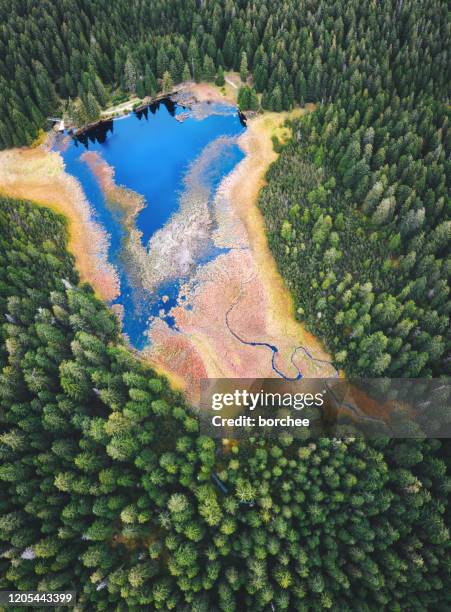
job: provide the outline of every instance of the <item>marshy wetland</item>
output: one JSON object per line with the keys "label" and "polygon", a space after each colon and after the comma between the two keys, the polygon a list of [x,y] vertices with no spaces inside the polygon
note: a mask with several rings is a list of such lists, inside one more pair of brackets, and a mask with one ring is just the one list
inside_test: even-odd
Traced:
{"label": "marshy wetland", "polygon": [[[0,177],[2,189],[46,203],[45,187],[54,194],[55,180],[72,192],[59,203],[57,194],[52,197],[53,205],[69,218],[70,245],[82,277],[93,284],[98,294],[110,304],[122,321],[122,329],[131,345],[195,401],[201,377],[281,377],[292,381],[304,376],[332,376],[336,374],[320,344],[295,319],[291,297],[281,278],[267,246],[264,223],[256,203],[269,166],[276,158],[270,137],[283,131],[284,113],[266,113],[245,122],[235,106],[206,94],[202,89],[202,95],[186,104],[187,96],[159,101],[140,111],[101,124],[79,135],[60,134],[49,146],[20,153],[23,170],[30,164],[41,169],[30,174],[25,185],[21,185],[20,173],[14,177],[12,158],[9,172]],[[36,181],[41,189],[36,198]]]}

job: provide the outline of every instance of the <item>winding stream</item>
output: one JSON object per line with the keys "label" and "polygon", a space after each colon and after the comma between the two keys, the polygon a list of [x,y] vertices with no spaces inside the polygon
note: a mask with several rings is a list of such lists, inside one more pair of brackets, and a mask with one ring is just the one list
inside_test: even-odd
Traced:
{"label": "winding stream", "polygon": [[241,283],[240,291],[237,297],[231,304],[225,314],[225,324],[232,336],[242,344],[253,347],[264,347],[268,349],[272,352],[271,365],[272,369],[278,376],[287,381],[292,382],[299,380],[303,377],[302,373],[299,367],[295,364],[294,359],[296,354],[300,349],[311,360],[332,367],[335,372],[334,376],[339,377],[339,370],[330,361],[313,357],[310,351],[302,345],[297,346],[293,351],[290,358],[292,364],[297,372],[296,376],[292,377],[285,374],[275,365],[276,357],[279,352],[278,347],[267,342],[246,340],[240,336],[237,332],[232,329],[229,319],[230,314],[240,301],[244,291],[244,286],[252,280],[252,276]]}
{"label": "winding stream", "polygon": [[302,374],[298,367],[292,362],[298,372],[295,377],[291,377],[287,376],[277,368],[275,363],[276,357],[279,351],[277,347],[266,342],[248,341],[240,337],[232,328],[229,321],[229,316],[231,312],[236,305],[237,302],[233,302],[227,311],[225,317],[225,321],[227,328],[234,338],[244,345],[255,347],[259,347],[259,346],[268,348],[272,353],[271,364],[272,370],[279,376],[285,380],[290,381],[295,381],[302,378]]}

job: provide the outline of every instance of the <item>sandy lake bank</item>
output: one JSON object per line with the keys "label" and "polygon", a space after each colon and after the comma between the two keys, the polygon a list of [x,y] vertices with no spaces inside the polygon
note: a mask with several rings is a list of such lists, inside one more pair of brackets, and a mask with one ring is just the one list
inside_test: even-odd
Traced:
{"label": "sandy lake bank", "polygon": [[[170,313],[175,321],[177,332],[169,327],[164,320],[156,320],[149,329],[151,344],[144,352],[150,362],[187,393],[192,402],[197,403],[199,395],[200,378],[261,378],[282,376],[294,380],[301,372],[304,377],[335,376],[335,369],[328,362],[330,358],[316,338],[309,334],[295,317],[292,298],[280,275],[268,246],[264,221],[257,205],[258,195],[265,182],[266,171],[277,156],[273,148],[272,136],[276,135],[282,140],[289,134],[283,124],[289,113],[266,113],[251,119],[238,144],[246,155],[231,173],[224,178],[217,191],[213,205],[216,227],[213,237],[215,244],[228,251],[200,267],[181,292],[183,297]],[[302,113],[299,108],[291,116]],[[315,358],[310,358],[302,348]]]}
{"label": "sandy lake bank", "polygon": [[107,257],[108,237],[101,227],[93,219],[90,206],[78,181],[65,172],[63,160],[58,152],[51,152],[42,146],[30,149],[12,149],[0,152],[0,194],[7,196],[28,200],[36,204],[47,207],[65,216],[68,222],[68,249],[74,255],[81,280],[91,283],[99,297],[107,301],[113,300],[119,293],[119,284],[115,269],[109,263]]}
{"label": "sandy lake bank", "polygon": [[[187,173],[179,209],[147,245],[143,245],[135,220],[144,203],[141,195],[115,183],[115,171],[95,152],[84,152],[82,160],[88,165],[109,202],[123,210],[128,237],[125,245],[137,246],[127,254],[141,286],[152,292],[160,270],[166,270],[168,261],[176,278],[184,278],[184,268],[176,264],[181,254],[191,252],[188,241],[200,219],[204,219],[202,230],[221,251],[220,255],[190,271],[183,283],[176,303],[167,314],[149,319],[148,335],[150,342],[141,354],[157,371],[166,375],[176,387],[185,391],[192,402],[197,403],[201,378],[246,378],[335,376],[335,371],[319,341],[296,320],[292,298],[280,275],[268,246],[264,220],[257,203],[269,167],[277,157],[271,137],[276,136],[283,141],[290,133],[283,121],[307,111],[298,109],[290,113],[266,113],[249,118],[246,129],[236,142],[245,155],[232,172],[223,178],[211,201],[208,190],[201,189],[203,164],[211,162],[218,153],[219,139],[206,148]],[[81,279],[91,283],[100,297],[109,303],[118,295],[119,287],[115,268],[107,261],[108,235],[94,220],[91,208],[78,181],[66,172],[60,153],[41,146],[34,149],[14,149],[0,153],[0,192],[13,197],[27,199],[63,214],[68,219],[69,249],[74,255]],[[199,83],[190,92],[199,103],[228,101],[218,87]]]}

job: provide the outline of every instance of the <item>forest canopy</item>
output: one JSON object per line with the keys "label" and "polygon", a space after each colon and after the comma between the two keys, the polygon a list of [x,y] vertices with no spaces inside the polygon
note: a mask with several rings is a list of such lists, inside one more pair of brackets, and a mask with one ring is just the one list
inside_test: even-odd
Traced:
{"label": "forest canopy", "polygon": [[[24,0],[20,2],[0,0],[0,147],[28,144],[35,138],[39,128],[48,127],[47,118],[55,113],[83,114],[72,118],[82,122],[92,120],[117,90],[144,98],[162,88],[165,74],[174,83],[189,79],[212,80],[225,69],[236,69],[245,77],[249,71],[264,108],[278,111],[311,102],[326,102],[367,90],[371,96],[393,90],[401,98],[426,94],[437,101],[449,99],[450,75],[449,53],[450,25],[447,2],[430,0],[390,0],[375,3],[298,0],[283,1],[211,0],[204,2],[193,0],[113,0]],[[72,107],[75,99],[81,99],[81,109]]]}
{"label": "forest canopy", "polygon": [[314,114],[294,127],[294,138],[270,172],[268,188],[260,200],[269,232],[270,244],[284,278],[295,296],[297,315],[324,340],[337,365],[349,373],[362,375],[425,376],[449,373],[449,245],[451,237],[449,198],[450,165],[449,154],[450,21],[446,2],[393,0],[379,3],[320,1],[282,2],[214,1],[93,1],[73,0],[12,3],[0,0],[0,147],[31,143],[50,114],[63,114],[79,125],[99,117],[100,108],[120,95],[150,95],[184,79],[224,81],[224,69],[239,70],[242,80],[252,79],[238,94],[242,109],[268,109],[279,111],[312,102],[319,106]]}
{"label": "forest canopy", "polygon": [[[251,439],[226,446],[200,434],[197,417],[183,399],[125,346],[116,317],[79,279],[67,247],[65,219],[31,203],[0,198],[0,589],[78,590],[80,609],[111,610],[356,610],[360,611],[449,609],[450,549],[447,521],[449,496],[449,443],[429,440],[290,439]],[[450,174],[449,79],[450,25],[447,2],[427,0],[348,1],[149,0],[0,0],[0,147],[31,144],[49,116],[65,114],[81,125],[96,118],[104,105],[132,96],[144,97],[186,79],[224,81],[224,69],[241,72],[241,106],[279,111],[315,102],[316,110],[291,124],[292,135],[269,171],[259,202],[265,218],[270,246],[295,301],[297,316],[324,341],[337,366],[353,376],[437,377],[449,373]]]}
{"label": "forest canopy", "polygon": [[79,609],[112,610],[268,610],[316,610],[445,609],[450,575],[449,534],[444,520],[449,486],[446,453],[438,440],[380,440],[368,442],[357,438],[298,440],[286,434],[274,441],[254,438],[227,446],[200,434],[197,417],[163,379],[137,359],[123,343],[115,317],[87,285],[79,285],[72,258],[66,251],[65,220],[48,210],[27,203],[3,198],[0,202],[0,479],[0,589],[78,591]]}

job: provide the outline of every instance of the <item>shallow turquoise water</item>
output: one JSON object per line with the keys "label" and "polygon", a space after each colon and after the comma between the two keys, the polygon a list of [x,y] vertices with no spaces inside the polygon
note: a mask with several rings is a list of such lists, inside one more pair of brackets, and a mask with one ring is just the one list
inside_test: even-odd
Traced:
{"label": "shallow turquoise water", "polygon": [[[180,123],[174,116],[186,110],[168,102],[155,105],[143,112],[112,121],[85,134],[82,138],[74,139],[62,153],[67,171],[78,179],[95,213],[96,221],[103,226],[110,237],[109,260],[117,269],[120,281],[120,295],[115,302],[124,307],[123,330],[128,336],[132,345],[139,349],[143,348],[147,342],[146,333],[149,317],[158,316],[160,310],[169,311],[176,301],[179,286],[185,279],[181,278],[161,285],[153,293],[138,291],[131,285],[126,263],[123,259],[121,246],[124,233],[119,213],[112,213],[108,206],[95,178],[87,164],[80,160],[80,156],[87,150],[98,152],[107,163],[115,169],[115,184],[129,188],[144,196],[147,205],[137,216],[137,227],[143,232],[142,243],[147,246],[149,238],[167,223],[172,214],[178,210],[180,196],[184,188],[184,178],[191,165],[208,145],[221,136],[236,137],[245,129],[234,107],[217,105],[211,107],[211,114],[202,119],[189,118]],[[206,172],[211,202],[217,187],[223,177],[230,172],[243,157],[243,153],[233,142],[227,149],[227,154],[212,163]],[[219,251],[212,244],[210,249],[200,255],[197,263],[201,264],[217,255]],[[167,295],[170,299],[163,304],[162,295]],[[170,316],[166,321],[173,326]]]}

